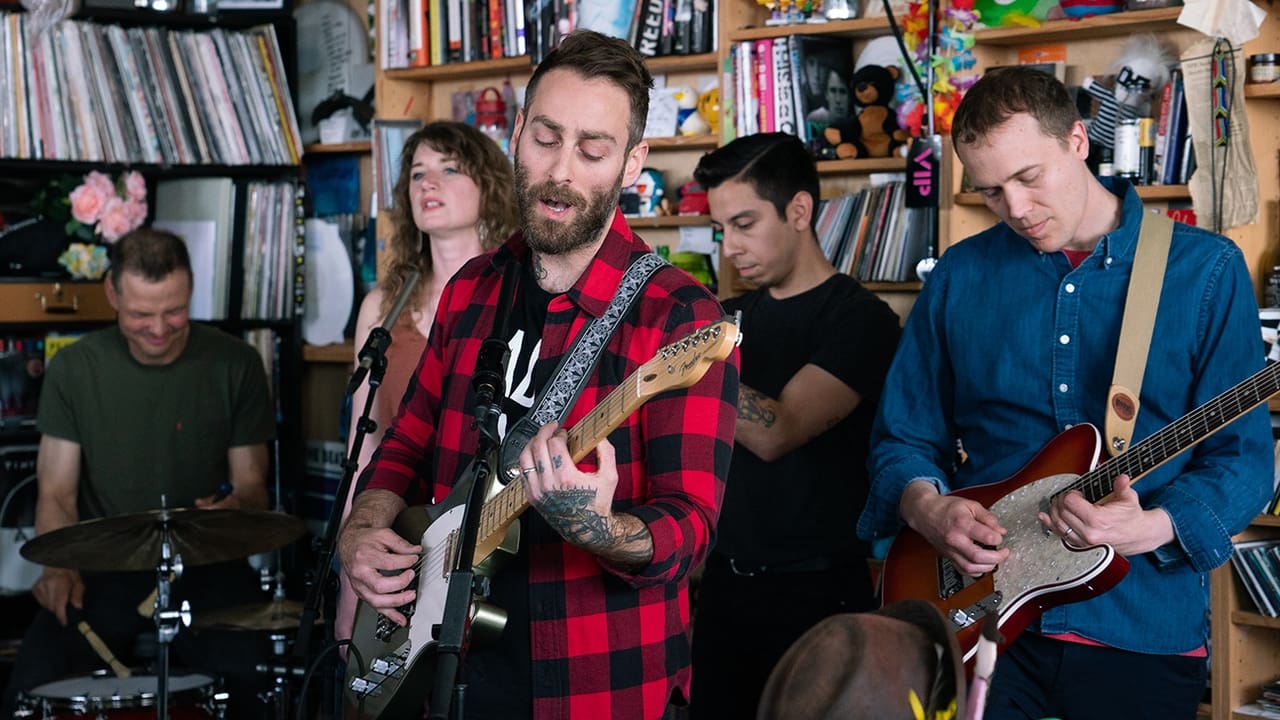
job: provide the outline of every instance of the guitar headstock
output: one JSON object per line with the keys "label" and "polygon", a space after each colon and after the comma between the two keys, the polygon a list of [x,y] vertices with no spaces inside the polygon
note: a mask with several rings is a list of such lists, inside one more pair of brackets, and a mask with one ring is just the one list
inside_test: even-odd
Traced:
{"label": "guitar headstock", "polygon": [[664,391],[689,387],[701,379],[712,362],[726,360],[741,339],[737,317],[726,317],[716,322],[697,330],[669,345],[662,347],[652,359],[644,364],[636,373],[639,395],[651,396]]}

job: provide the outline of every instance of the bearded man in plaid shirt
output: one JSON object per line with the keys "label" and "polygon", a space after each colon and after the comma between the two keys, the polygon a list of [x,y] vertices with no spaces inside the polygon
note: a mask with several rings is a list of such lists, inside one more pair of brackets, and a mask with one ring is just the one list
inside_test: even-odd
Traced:
{"label": "bearded man in plaid shirt", "polygon": [[[618,427],[581,464],[573,464],[561,427],[545,425],[520,454],[521,476],[534,511],[523,513],[519,553],[492,581],[490,600],[508,612],[507,627],[495,645],[469,648],[464,658],[467,718],[659,718],[687,694],[690,677],[688,577],[711,545],[732,450],[738,388],[737,350],[727,362],[715,362],[691,388],[660,393]],[[387,528],[405,506],[442,500],[464,476],[477,446],[471,380],[482,343],[494,326],[502,275],[510,263],[519,263],[519,280],[505,338],[510,354],[499,430],[503,433],[525,414],[582,327],[606,309],[631,261],[650,250],[629,228],[618,209],[619,191],[637,180],[649,151],[642,137],[652,79],[639,54],[624,41],[580,30],[567,36],[533,73],[512,137],[522,229],[502,247],[468,263],[442,293],[428,346],[399,413],[366,472],[339,542],[339,554],[352,586],[363,601],[396,622],[407,622],[398,609],[415,598],[413,570],[421,549]],[[708,289],[669,265],[655,272],[609,342],[565,423],[570,427],[662,347],[721,318],[723,310]]]}

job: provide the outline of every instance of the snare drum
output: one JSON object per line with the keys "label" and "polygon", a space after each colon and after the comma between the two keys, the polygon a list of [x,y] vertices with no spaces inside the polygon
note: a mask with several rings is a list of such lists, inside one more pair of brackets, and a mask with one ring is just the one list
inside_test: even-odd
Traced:
{"label": "snare drum", "polygon": [[[44,684],[25,694],[22,701],[25,712],[18,715],[36,720],[70,720],[76,718],[92,718],[96,720],[139,720],[156,717],[158,677],[154,675],[134,675],[128,678],[119,678],[106,671],[100,671],[89,676],[75,677]],[[171,674],[169,678],[169,717],[173,720],[222,720],[225,714],[226,694],[216,692],[214,678],[198,673]]]}

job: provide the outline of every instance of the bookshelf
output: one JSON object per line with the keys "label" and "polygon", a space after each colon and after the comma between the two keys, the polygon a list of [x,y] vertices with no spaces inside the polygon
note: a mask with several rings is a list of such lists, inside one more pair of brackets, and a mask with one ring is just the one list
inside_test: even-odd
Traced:
{"label": "bookshelf", "polygon": [[[1238,707],[1257,701],[1263,685],[1280,677],[1280,618],[1269,618],[1256,611],[1230,562],[1213,571],[1210,578],[1212,667],[1211,676],[1212,720],[1241,720],[1249,716],[1234,712]],[[1232,539],[1242,541],[1280,537],[1280,517],[1260,514],[1249,528]]]}
{"label": "bookshelf", "polygon": [[[852,38],[855,57],[867,41],[892,34],[889,20],[884,17],[857,18],[810,24],[766,25],[770,12],[766,7],[747,0],[721,0],[719,47],[720,66],[727,69],[733,66],[732,56],[734,43],[799,36],[817,36]],[[821,182],[821,193],[824,200],[860,190],[866,186],[870,173],[903,172],[906,168],[906,159],[896,156],[817,161],[817,167]],[[881,296],[904,321],[921,283],[913,282],[868,282],[863,284]],[[739,278],[732,264],[721,258],[719,292],[722,297],[731,297],[750,290],[752,286]],[[721,97],[732,97],[735,89],[724,86],[722,79]]]}

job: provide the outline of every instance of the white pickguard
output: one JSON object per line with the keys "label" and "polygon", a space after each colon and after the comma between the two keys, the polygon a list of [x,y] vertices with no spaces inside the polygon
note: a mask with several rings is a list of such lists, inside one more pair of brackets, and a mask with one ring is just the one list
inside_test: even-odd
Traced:
{"label": "white pickguard", "polygon": [[413,660],[426,648],[434,645],[436,641],[432,636],[432,627],[442,623],[449,582],[449,572],[451,565],[451,537],[461,527],[464,505],[458,505],[440,515],[428,528],[421,541],[423,559],[417,582],[417,593],[414,610],[408,627],[410,647],[409,660]]}
{"label": "white pickguard", "polygon": [[999,611],[999,623],[1003,621],[1030,600],[1040,595],[1088,583],[1105,569],[1115,556],[1115,551],[1108,544],[1077,550],[1067,548],[1058,536],[1047,531],[1038,519],[1038,512],[1047,507],[1049,497],[1079,479],[1075,474],[1062,474],[1047,477],[1031,482],[1007,494],[989,507],[1007,531],[1001,547],[1010,549],[1009,557],[993,572],[994,589],[1003,597]]}

